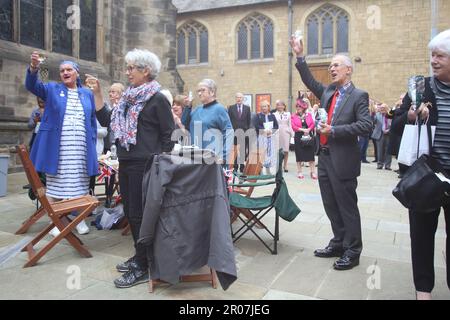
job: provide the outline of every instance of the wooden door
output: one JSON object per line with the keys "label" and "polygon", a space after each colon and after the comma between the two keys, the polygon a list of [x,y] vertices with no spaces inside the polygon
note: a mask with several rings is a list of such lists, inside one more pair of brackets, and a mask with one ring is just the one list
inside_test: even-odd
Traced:
{"label": "wooden door", "polygon": [[[315,79],[319,82],[325,85],[329,85],[331,82],[331,77],[328,71],[328,64],[324,64],[320,65],[317,65],[309,66],[311,72]],[[311,104],[312,106],[317,103],[321,103],[319,98],[312,95]]]}

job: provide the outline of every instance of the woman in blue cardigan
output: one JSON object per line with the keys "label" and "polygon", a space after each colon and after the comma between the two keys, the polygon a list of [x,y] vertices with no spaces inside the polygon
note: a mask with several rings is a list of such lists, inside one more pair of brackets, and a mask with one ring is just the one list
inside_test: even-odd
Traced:
{"label": "woman in blue cardigan", "polygon": [[[35,50],[31,56],[31,62],[26,75],[26,88],[32,93],[45,101],[45,109],[40,128],[33,145],[31,152],[31,159],[37,171],[46,173],[47,197],[52,201],[57,201],[63,199],[68,199],[89,194],[89,178],[98,174],[98,166],[96,152],[96,146],[97,131],[94,99],[93,94],[90,90],[82,88],[79,76],[79,67],[75,62],[65,61],[59,64],[61,83],[51,82],[44,84],[38,79],[39,59],[38,54]],[[77,229],[80,234],[89,233],[89,227],[83,222],[77,225]],[[50,234],[55,235],[59,232],[55,227]]]}

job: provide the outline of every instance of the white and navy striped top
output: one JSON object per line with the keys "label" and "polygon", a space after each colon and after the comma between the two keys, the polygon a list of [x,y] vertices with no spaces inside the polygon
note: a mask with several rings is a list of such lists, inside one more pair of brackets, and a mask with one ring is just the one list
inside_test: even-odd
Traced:
{"label": "white and navy striped top", "polygon": [[60,153],[58,167],[58,171],[56,176],[47,175],[47,195],[57,199],[68,199],[89,194],[89,177],[87,171],[87,148],[84,110],[79,99],[77,89],[69,89],[66,109],[62,129],[60,145]]}
{"label": "white and navy striped top", "polygon": [[438,113],[438,119],[433,148],[433,156],[440,160],[441,164],[445,169],[450,170],[450,86],[443,83],[433,77],[431,80],[431,86],[435,94]]}

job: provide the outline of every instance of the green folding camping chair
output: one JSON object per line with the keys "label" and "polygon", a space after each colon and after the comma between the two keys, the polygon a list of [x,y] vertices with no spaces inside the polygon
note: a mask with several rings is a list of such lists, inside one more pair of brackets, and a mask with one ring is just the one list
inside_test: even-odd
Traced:
{"label": "green folding camping chair", "polygon": [[[276,175],[240,176],[240,180],[244,183],[234,184],[230,186],[239,188],[252,187],[254,188],[271,185],[275,186],[272,194],[260,197],[247,197],[235,192],[231,192],[229,196],[231,209],[246,212],[248,213],[244,215],[237,215],[243,224],[234,232],[233,226],[231,226],[233,241],[236,242],[245,234],[249,231],[254,234],[265,247],[273,254],[277,254],[277,243],[279,239],[279,216],[287,221],[291,221],[300,213],[300,209],[290,197],[288,191],[283,175],[282,165],[284,156],[284,152],[281,148],[278,154],[278,167]],[[261,220],[275,207],[275,223],[273,232]],[[269,235],[270,239],[265,241],[259,234],[261,232]],[[268,242],[273,240],[272,247]],[[246,182],[248,181],[257,181],[255,182]]]}

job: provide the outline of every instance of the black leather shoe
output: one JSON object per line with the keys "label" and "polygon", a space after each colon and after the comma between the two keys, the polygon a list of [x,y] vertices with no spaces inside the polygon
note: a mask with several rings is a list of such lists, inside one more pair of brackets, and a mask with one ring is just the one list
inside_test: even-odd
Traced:
{"label": "black leather shoe", "polygon": [[138,269],[132,268],[131,270],[125,273],[120,277],[115,280],[114,281],[115,286],[118,288],[128,288],[139,284],[144,283],[149,281],[149,274],[148,269]]}
{"label": "black leather shoe", "polygon": [[336,260],[333,266],[335,270],[347,270],[351,269],[356,266],[359,265],[359,257],[355,257],[353,258],[349,256],[345,255],[340,258]]}
{"label": "black leather shoe", "polygon": [[360,162],[365,163],[370,163],[370,162],[366,160],[363,160]]}
{"label": "black leather shoe", "polygon": [[314,255],[317,257],[329,258],[330,257],[341,257],[343,253],[343,250],[341,249],[334,248],[330,246],[325,247],[327,248],[322,249],[318,249],[314,251]]}
{"label": "black leather shoe", "polygon": [[122,263],[116,265],[116,268],[118,272],[124,273],[129,271],[133,268],[138,268],[137,264],[136,263],[134,255],[133,257]]}

